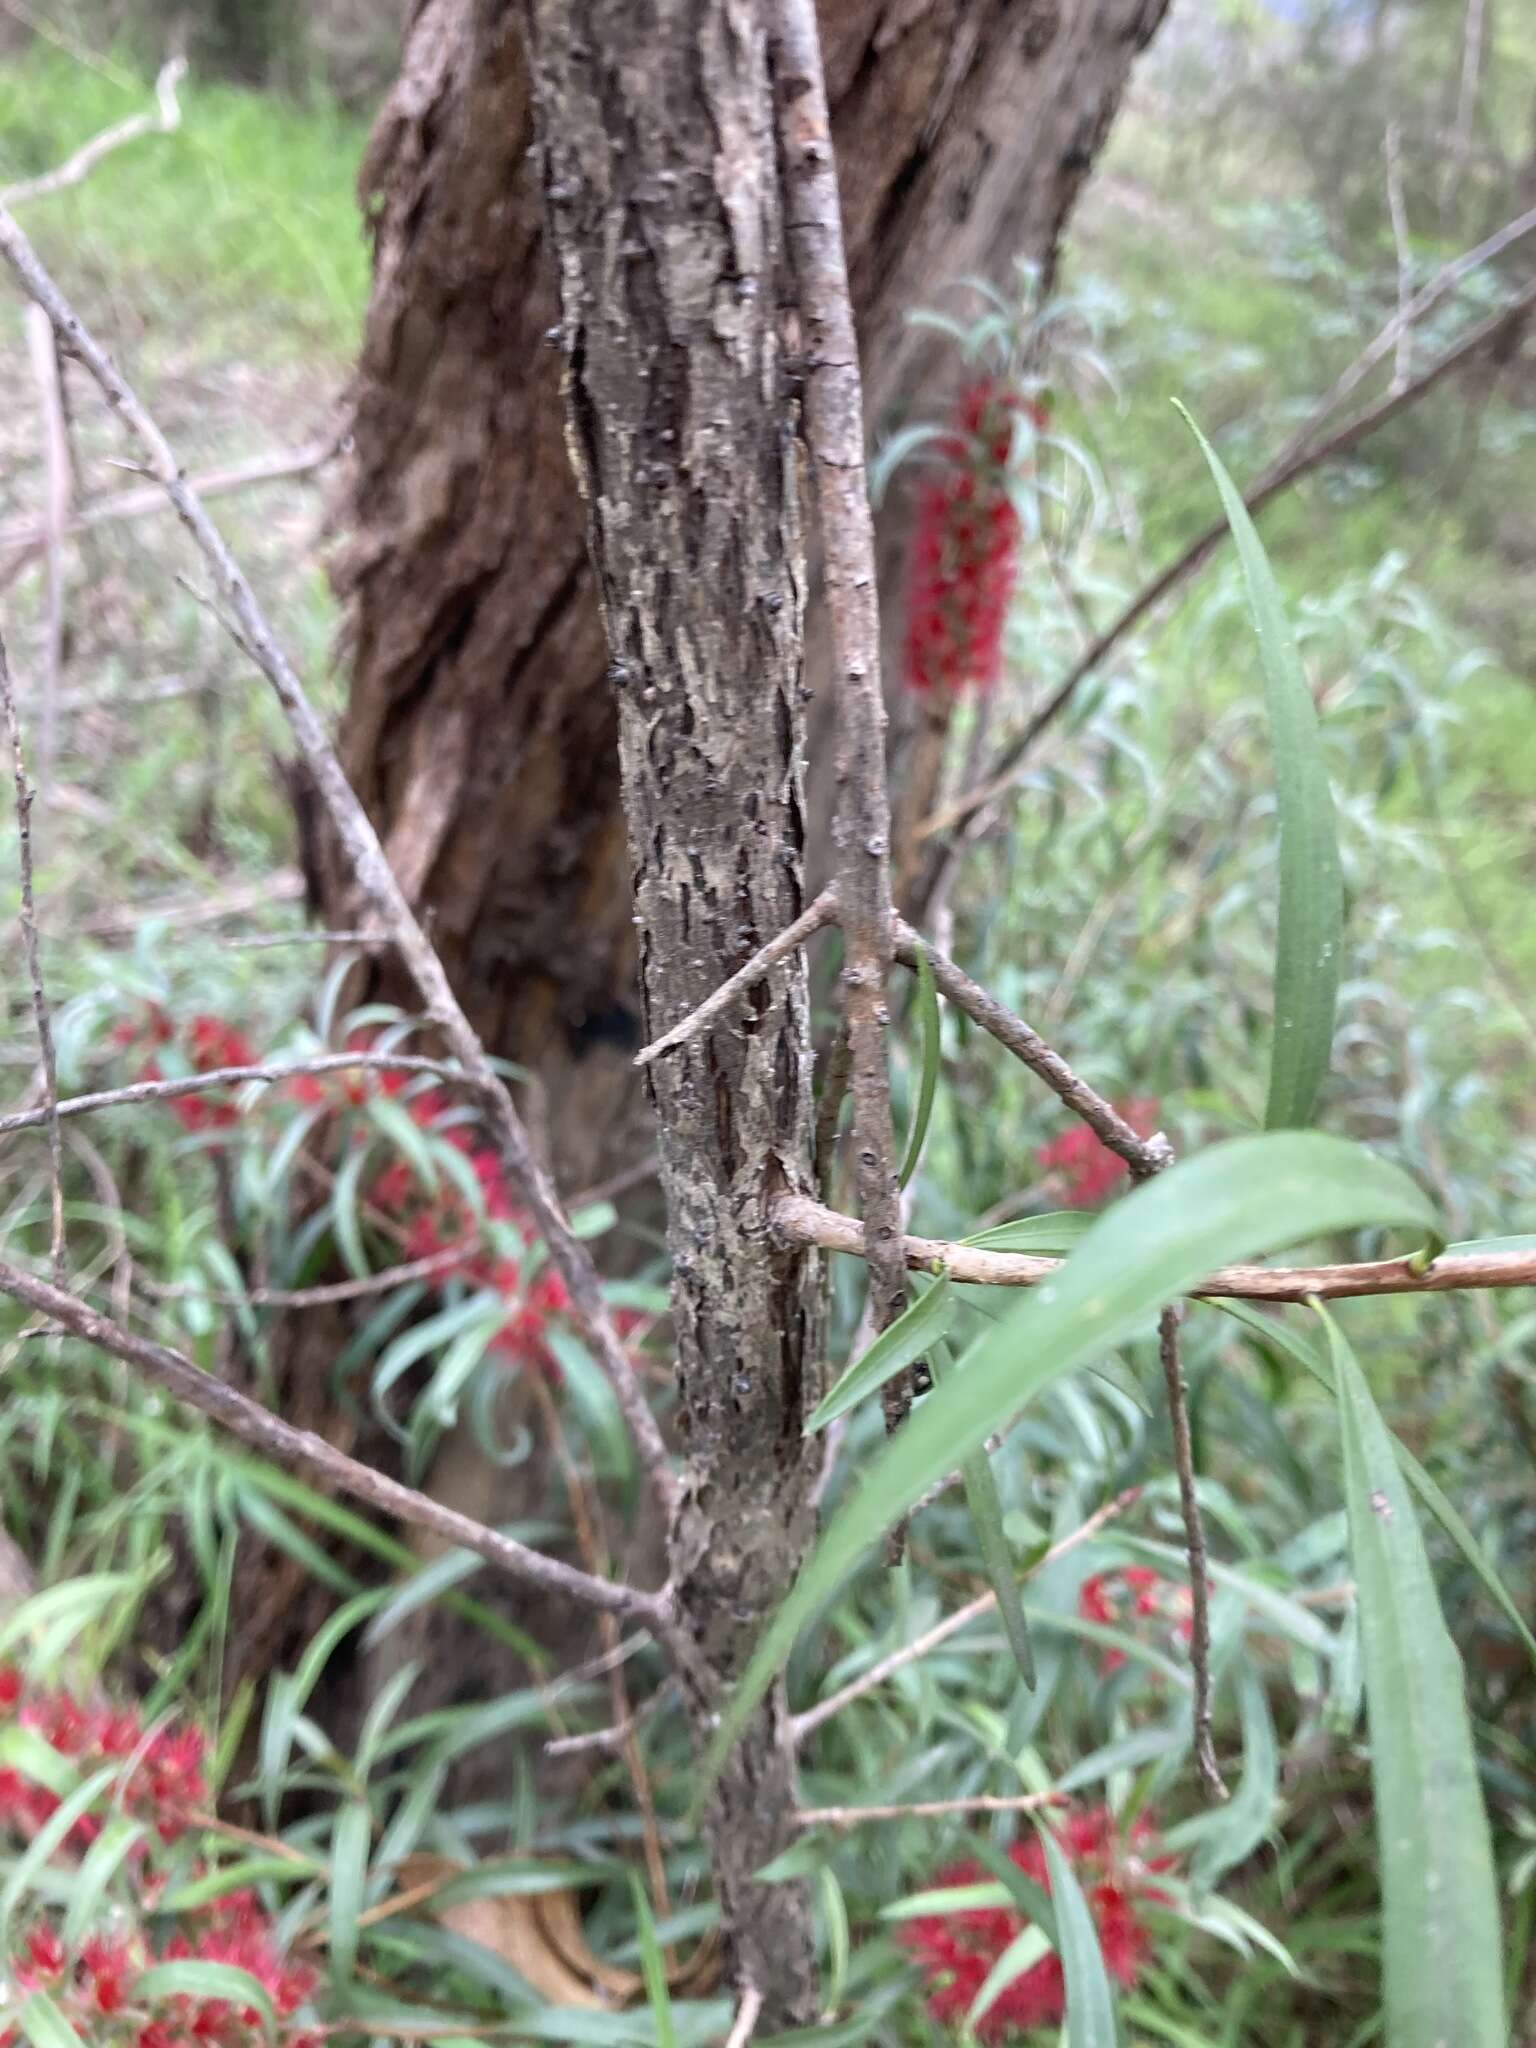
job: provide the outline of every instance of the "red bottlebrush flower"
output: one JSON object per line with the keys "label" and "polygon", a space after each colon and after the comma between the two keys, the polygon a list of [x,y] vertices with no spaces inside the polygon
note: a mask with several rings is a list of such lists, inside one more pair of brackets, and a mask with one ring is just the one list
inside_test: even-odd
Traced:
{"label": "red bottlebrush flower", "polygon": [[[1173,1633],[1187,1644],[1193,1632],[1189,1589],[1146,1566],[1131,1565],[1092,1575],[1079,1588],[1078,1611],[1081,1618],[1105,1626],[1122,1626],[1131,1619],[1154,1619],[1172,1625]],[[1126,1664],[1125,1654],[1111,1647],[1101,1651],[1101,1670],[1107,1677]]]}
{"label": "red bottlebrush flower", "polygon": [[[1129,1171],[1126,1161],[1108,1150],[1088,1127],[1078,1124],[1038,1150],[1036,1159],[1043,1171],[1061,1175],[1065,1183],[1060,1198],[1069,1208],[1097,1207]],[[1155,1099],[1138,1098],[1114,1104],[1118,1113],[1141,1138],[1151,1137],[1156,1131],[1161,1107]]]}
{"label": "red bottlebrush flower", "polygon": [[16,1707],[22,1692],[22,1676],[15,1667],[10,1665],[0,1665],[0,1712],[10,1712]]}
{"label": "red bottlebrush flower", "polygon": [[[1068,1809],[1059,1830],[1060,1844],[1081,1884],[1095,1924],[1107,1970],[1122,1987],[1132,1987],[1145,1963],[1151,1943],[1138,1907],[1162,1897],[1152,1878],[1173,1859],[1147,1853],[1155,1847],[1155,1830],[1144,1817],[1125,1836],[1106,1807]],[[928,1982],[927,2008],[934,2019],[945,2026],[963,2020],[998,1959],[1029,1923],[1017,1908],[1010,1904],[922,1916],[906,1924],[901,1938]],[[1065,2013],[1065,1986],[1060,1958],[1052,1951],[1009,1983],[978,2024],[978,2036],[985,2043],[1000,2042],[1034,2028],[1059,2024]],[[1045,1853],[1037,1836],[1012,1846],[1009,1860],[1044,1889],[1050,1889]],[[941,1888],[979,1883],[986,1875],[975,1862],[963,1862],[944,1871],[935,1882]]]}
{"label": "red bottlebrush flower", "polygon": [[39,1925],[28,1934],[24,1946],[27,1960],[25,1967],[28,1976],[34,1980],[48,1981],[58,1978],[63,1972],[67,1960],[63,1943],[56,1931],[47,1925]]}
{"label": "red bottlebrush flower", "polygon": [[1003,630],[1014,584],[1020,523],[1007,486],[1013,441],[1013,418],[1023,401],[992,379],[981,379],[961,390],[955,409],[956,432],[938,444],[945,470],[921,488],[911,546],[907,592],[906,681],[915,693],[952,696],[972,685],[982,691],[994,685],[1001,668]]}

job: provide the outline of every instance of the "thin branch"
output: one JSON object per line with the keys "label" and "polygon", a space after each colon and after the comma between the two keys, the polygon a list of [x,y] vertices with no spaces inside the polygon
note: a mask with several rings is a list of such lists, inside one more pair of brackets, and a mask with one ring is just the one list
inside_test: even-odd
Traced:
{"label": "thin branch", "polygon": [[422,1528],[451,1545],[468,1549],[513,1577],[600,1610],[660,1626],[664,1616],[661,1597],[594,1576],[533,1549],[394,1480],[342,1452],[313,1432],[298,1429],[206,1372],[174,1350],[127,1331],[72,1294],[0,1262],[0,1290],[130,1368],[262,1455],[304,1470],[327,1491],[351,1496],[402,1522]]}
{"label": "thin branch", "polygon": [[[814,0],[781,0],[776,12],[775,75],[787,208],[786,234],[794,272],[805,367],[804,425],[815,472],[827,602],[839,679],[838,901],[845,938],[843,993],[850,1047],[856,1176],[866,1244],[874,1327],[883,1330],[906,1304],[885,1033],[889,1018],[886,987],[893,945],[890,851],[891,813],[887,790],[874,539],[864,459],[863,397]],[[911,1404],[910,1376],[900,1374],[882,1389],[888,1428],[896,1426]]]}
{"label": "thin branch", "polygon": [[1016,1796],[975,1795],[968,1797],[894,1805],[864,1805],[798,1809],[793,1816],[795,1825],[805,1828],[823,1824],[846,1829],[866,1822],[940,1818],[974,1814],[1025,1814],[1064,1803],[1065,1795],[1054,1791]]}
{"label": "thin branch", "polygon": [[306,890],[303,878],[295,869],[277,871],[257,883],[234,886],[220,893],[150,899],[135,908],[105,909],[79,920],[72,929],[81,936],[104,938],[135,935],[147,921],[164,922],[179,927],[210,924],[302,899]]}
{"label": "thin branch", "polygon": [[212,571],[215,586],[253,658],[279,699],[313,782],[364,895],[396,947],[422,998],[427,1014],[485,1099],[487,1120],[504,1164],[570,1296],[573,1317],[610,1381],[654,1490],[669,1515],[679,1493],[658,1423],[646,1399],[637,1370],[607,1308],[600,1277],[586,1245],[576,1237],[507,1090],[451,988],[444,968],[398,883],[372,823],[346,778],[328,734],[222,536],[191,489],[166,438],[59,291],[12,216],[0,206],[0,249],[26,293],[47,311],[63,348],[84,363],[114,411],[149,457],[147,462]]}
{"label": "thin branch", "polygon": [[[926,838],[961,825],[1009,791],[1040,734],[1061,714],[1082,682],[1171,590],[1202,564],[1229,532],[1224,520],[1213,523],[1147,584],[1078,659],[1062,682],[1030,718],[1023,731],[998,752],[985,779],[924,821],[917,836]],[[1536,303],[1535,281],[1505,307],[1478,325],[1401,389],[1392,392],[1314,446],[1307,428],[1245,494],[1244,504],[1254,514],[1307,473],[1355,447],[1500,338]],[[1525,232],[1536,226],[1535,210],[1510,227]],[[1381,331],[1394,337],[1399,330],[1396,320]],[[1318,411],[1332,409],[1333,396]],[[1426,298],[1423,291],[1413,303],[1416,307]],[[1517,237],[1506,229],[1506,242]]]}
{"label": "thin branch", "polygon": [[[204,499],[233,493],[248,487],[310,475],[335,457],[343,436],[335,429],[326,436],[294,449],[275,451],[238,465],[209,469],[187,479],[188,488]],[[77,509],[64,528],[66,539],[111,522],[134,519],[167,509],[166,494],[159,484],[148,484],[102,497]],[[0,584],[7,581],[46,545],[46,529],[30,519],[0,526],[0,557],[10,556],[0,568]]]}
{"label": "thin branch", "polygon": [[264,934],[225,939],[219,942],[224,950],[262,950],[309,944],[374,947],[386,942],[382,935],[364,930],[338,930],[309,929],[288,933]]}
{"label": "thin branch", "polygon": [[65,1222],[63,1180],[63,1150],[56,1063],[50,1011],[43,980],[34,893],[31,832],[31,813],[34,793],[28,779],[5,645],[0,637],[0,710],[3,714],[11,756],[15,796],[20,884],[20,922],[42,1071],[45,1104],[31,1119],[48,1126],[52,1209],[51,1257],[55,1280],[62,1284],[65,1276]]}
{"label": "thin branch", "polygon": [[744,1990],[736,2016],[725,2044],[725,2048],[747,2048],[762,2012],[764,2001],[763,1993],[754,1985],[748,1984]]}
{"label": "thin branch", "polygon": [[51,325],[40,307],[26,308],[26,336],[42,421],[45,475],[44,535],[47,559],[44,637],[38,728],[38,784],[43,803],[47,805],[52,789],[57,747],[57,728],[65,636],[63,535],[69,518],[73,476],[59,354]]}
{"label": "thin branch", "polygon": [[1406,316],[1411,299],[1412,255],[1402,176],[1400,129],[1394,119],[1388,124],[1384,141],[1388,209],[1393,234],[1397,269],[1398,317],[1400,323],[1391,389],[1395,394],[1405,388],[1411,377],[1412,355],[1412,324]]}
{"label": "thin branch", "polygon": [[579,1734],[548,1739],[543,1746],[543,1754],[552,1759],[596,1751],[611,1753],[622,1750],[642,1723],[662,1706],[676,1682],[669,1679],[621,1722]]}
{"label": "thin branch", "polygon": [[[1283,1303],[1303,1303],[1313,1296],[1326,1300],[1536,1286],[1536,1250],[1447,1253],[1419,1272],[1410,1258],[1310,1267],[1226,1266],[1186,1291],[1191,1298],[1227,1297]],[[909,1235],[901,1241],[907,1268],[927,1274],[942,1266],[958,1284],[1031,1288],[1057,1275],[1064,1261]],[[799,1194],[780,1193],[771,1206],[772,1227],[789,1243],[809,1244],[858,1257],[863,1256],[863,1233],[857,1220]]]}
{"label": "thin branch", "polygon": [[[792,1718],[788,1724],[788,1737],[795,1746],[851,1703],[881,1685],[896,1672],[924,1656],[997,1605],[996,1590],[989,1590],[948,1616],[919,1637],[895,1650],[836,1692]],[[1100,1507],[1072,1532],[1051,1547],[1022,1577],[1030,1579],[1090,1538],[1139,1500],[1141,1489],[1132,1487]]]}
{"label": "thin branch", "polygon": [[0,188],[0,203],[9,206],[34,200],[80,183],[105,156],[144,135],[173,132],[180,124],[181,112],[175,91],[187,68],[186,59],[177,55],[161,68],[155,84],[157,111],[135,115],[92,138],[62,164],[47,173]]}
{"label": "thin branch", "polygon": [[1024,1021],[1018,1018],[903,920],[896,921],[896,958],[915,968],[919,953],[926,954],[938,990],[1049,1086],[1059,1099],[1085,1122],[1104,1145],[1139,1173],[1149,1176],[1171,1162],[1173,1155],[1169,1141],[1160,1134],[1144,1138]]}
{"label": "thin branch", "polygon": [[144,1080],[115,1089],[64,1098],[45,1108],[16,1112],[0,1118],[0,1136],[48,1123],[55,1118],[74,1117],[102,1110],[176,1098],[246,1083],[280,1083],[293,1078],[364,1069],[427,1074],[484,1093],[484,1081],[449,1063],[420,1056],[360,1052],[319,1055],[311,1059],[255,1065],[230,1066],[181,1077]]}
{"label": "thin branch", "polygon": [[731,1009],[771,968],[836,919],[837,901],[835,886],[823,890],[802,913],[758,951],[687,1016],[635,1055],[634,1065],[640,1068],[691,1042]]}
{"label": "thin branch", "polygon": [[331,1305],[393,1290],[406,1285],[458,1271],[465,1265],[463,1248],[451,1248],[412,1261],[401,1263],[356,1279],[295,1289],[258,1287],[242,1292],[207,1289],[184,1283],[165,1284],[140,1276],[140,1290],[158,1301],[197,1299],[225,1306],[271,1307],[289,1309]]}
{"label": "thin branch", "polygon": [[1212,1800],[1223,1802],[1229,1797],[1214,1750],[1207,1549],[1195,1480],[1186,1384],[1181,1359],[1179,1332],[1181,1312],[1177,1305],[1164,1309],[1159,1320],[1159,1355],[1164,1377],[1190,1573],[1191,1607],[1190,1657],[1193,1680],[1193,1725],[1195,1758],[1201,1780]]}

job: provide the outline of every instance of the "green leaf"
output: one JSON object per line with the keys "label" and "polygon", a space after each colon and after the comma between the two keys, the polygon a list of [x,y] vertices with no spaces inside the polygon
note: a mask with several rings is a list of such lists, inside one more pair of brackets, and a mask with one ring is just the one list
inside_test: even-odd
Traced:
{"label": "green leaf", "polygon": [[964,1238],[960,1242],[976,1248],[1026,1253],[1042,1256],[1063,1256],[1069,1253],[1092,1226],[1094,1215],[1084,1211],[1057,1211],[1013,1220]]}
{"label": "green leaf", "polygon": [[[1517,1633],[1536,1665],[1536,1636],[1453,1502],[1407,1447],[1393,1437],[1395,1454],[1406,1478]],[[1327,1361],[1312,1343],[1280,1318],[1262,1313],[1246,1302],[1209,1297],[1206,1305],[1217,1308],[1295,1359],[1332,1395],[1336,1393],[1334,1378]],[[1463,1251],[1470,1248],[1462,1244],[1448,1249]]]}
{"label": "green leaf", "polygon": [[925,1357],[950,1326],[957,1305],[949,1275],[944,1273],[877,1337],[861,1357],[847,1367],[807,1421],[804,1432],[809,1435],[825,1427],[914,1362]]}
{"label": "green leaf", "polygon": [[1279,1770],[1276,1736],[1264,1690],[1251,1663],[1239,1667],[1238,1683],[1243,1733],[1244,1757],[1242,1777],[1230,1802],[1210,1815],[1210,1826],[1182,1838],[1198,1844],[1190,1869],[1191,1889],[1202,1895],[1258,1848],[1274,1827],[1279,1786]]}
{"label": "green leaf", "polygon": [[1024,1927],[1005,1948],[983,1982],[966,2016],[968,2025],[974,2029],[1006,1988],[1051,1953],[1052,1943],[1042,1927],[1032,1924]]}
{"label": "green leaf", "polygon": [[1231,1140],[1178,1163],[1101,1214],[1060,1272],[1031,1292],[975,1342],[960,1372],[932,1394],[872,1460],[858,1489],[837,1513],[766,1631],[724,1712],[698,1777],[700,1801],[747,1716],[768,1687],[799,1632],[864,1552],[931,1484],[956,1467],[1043,1388],[1129,1338],[1164,1304],[1230,1260],[1264,1254],[1304,1238],[1377,1222],[1435,1232],[1435,1218],[1424,1194],[1400,1169],[1343,1140],[1318,1133],[1272,1133]]}
{"label": "green leaf", "polygon": [[365,1800],[352,1799],[341,1808],[334,1826],[331,1848],[328,1909],[330,1962],[333,1979],[339,1983],[351,1977],[354,1971],[371,1839],[371,1816]]}
{"label": "green leaf", "polygon": [[898,1177],[900,1187],[905,1188],[913,1176],[920,1161],[930,1122],[940,1068],[941,1054],[941,1033],[938,995],[926,947],[918,942],[916,962],[921,1040],[921,1069],[917,1101]]}
{"label": "green leaf", "polygon": [[1060,1957],[1066,1988],[1066,2048],[1117,2048],[1117,2030],[1113,1995],[1091,1912],[1069,1862],[1048,1825],[1037,1819],[1036,1824],[1045,1852],[1056,1919]]}
{"label": "green leaf", "polygon": [[161,1999],[182,1995],[195,2000],[221,2000],[258,2010],[270,2028],[275,2018],[270,1998],[263,1984],[250,1971],[231,1964],[192,1958],[156,1964],[145,1970],[134,1982],[134,2004],[148,2006]]}
{"label": "green leaf", "polygon": [[659,1943],[650,1907],[638,1876],[631,1872],[630,1880],[636,1919],[641,1966],[648,2002],[655,2025],[658,2048],[679,2048],[667,1978],[666,1962]]}
{"label": "green leaf", "polygon": [[190,1913],[235,1891],[269,1880],[293,1881],[316,1873],[320,1866],[300,1857],[266,1854],[250,1856],[180,1885],[163,1895],[162,1908],[168,1914]]}
{"label": "green leaf", "polygon": [[56,2004],[44,1991],[34,1991],[25,2000],[16,2015],[20,2028],[35,2048],[81,2048],[81,2036]]}
{"label": "green leaf", "polygon": [[1445,1626],[1426,1552],[1391,1440],[1358,1364],[1335,1322],[1324,1313],[1338,1389],[1352,1560],[1359,1600],[1363,1664],[1383,1894],[1383,1953],[1388,2044],[1397,2048],[1507,2048],[1498,1895],[1459,1657]]}
{"label": "green leaf", "polygon": [[[1025,1689],[1033,1692],[1036,1682],[1035,1660],[1021,1599],[1013,1554],[1004,1532],[1002,1504],[985,1445],[963,1461],[960,1471],[984,1569],[997,1598],[997,1611]],[[953,1370],[948,1346],[942,1340],[932,1351],[936,1380],[942,1382]]]}
{"label": "green leaf", "polygon": [[1334,811],[1315,709],[1273,573],[1250,516],[1219,457],[1183,406],[1178,407],[1211,468],[1236,545],[1258,640],[1274,748],[1279,834],[1279,911],[1274,983],[1274,1032],[1265,1125],[1269,1129],[1301,1127],[1312,1122],[1317,1094],[1331,1055],[1342,942],[1342,884]]}
{"label": "green leaf", "polygon": [[96,1920],[105,1902],[111,1881],[130,1854],[143,1843],[147,1829],[141,1824],[118,1814],[108,1820],[101,1834],[90,1847],[70,1881],[67,1908],[62,1933],[66,1947],[73,1949]]}

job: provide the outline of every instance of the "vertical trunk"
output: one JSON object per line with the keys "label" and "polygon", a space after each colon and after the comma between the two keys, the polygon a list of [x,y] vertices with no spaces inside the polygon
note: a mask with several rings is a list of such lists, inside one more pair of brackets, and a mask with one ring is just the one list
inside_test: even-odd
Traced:
{"label": "vertical trunk", "polygon": [[[803,907],[801,541],[791,417],[781,358],[783,235],[762,10],[737,0],[537,0],[533,10],[543,155],[559,284],[570,447],[582,486],[616,696],[645,1031],[656,1034],[680,1020]],[[745,1011],[648,1070],[668,1213],[681,1414],[689,1473],[671,1556],[683,1624],[698,1653],[691,1704],[700,1733],[800,1563],[811,1525],[802,1430],[816,1314],[816,1263],[772,1243],[764,1203],[775,1185],[810,1186],[809,1015],[803,963],[791,961],[766,974]],[[793,1767],[772,1706],[755,1720],[717,1792],[710,1828],[717,1892],[739,1972],[764,1992],[770,2027],[813,2021],[817,1994],[808,1904],[800,1885],[758,1885],[751,1874],[787,1844],[793,1808]]]}

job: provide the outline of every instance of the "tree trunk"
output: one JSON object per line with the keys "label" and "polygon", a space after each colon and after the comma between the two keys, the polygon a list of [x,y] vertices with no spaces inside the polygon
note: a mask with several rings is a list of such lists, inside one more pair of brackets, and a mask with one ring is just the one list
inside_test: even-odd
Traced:
{"label": "tree trunk", "polygon": [[[675,1025],[803,908],[803,563],[792,416],[781,334],[786,288],[784,234],[763,12],[729,0],[535,0],[533,16],[546,182],[560,285],[567,412],[607,631],[640,952],[640,1003],[648,1036]],[[688,1455],[683,1507],[670,1539],[671,1580],[697,1664],[687,1678],[698,1742],[802,1560],[811,1526],[806,1380],[817,1355],[818,1261],[774,1244],[765,1207],[776,1186],[811,1187],[810,1019],[805,962],[795,958],[763,975],[746,1010],[648,1069],[671,1251],[681,1430]],[[759,1884],[753,1875],[792,1839],[795,1773],[774,1704],[756,1717],[719,1782],[709,1826],[717,1896],[739,1976],[763,1990],[767,2027],[813,2023],[819,2003],[809,1902],[802,1884]]]}
{"label": "tree trunk", "polygon": [[[511,0],[418,0],[399,81],[378,122],[360,182],[375,240],[375,279],[357,385],[348,543],[335,568],[349,618],[353,686],[341,744],[346,768],[378,823],[405,890],[428,916],[456,987],[488,1045],[537,1073],[548,1101],[553,1160],[567,1188],[581,1188],[645,1156],[653,1142],[630,1060],[637,1041],[634,940],[623,848],[614,705],[558,404],[554,277],[544,252],[525,61]],[[1155,32],[1168,0],[822,0],[824,49],[872,431],[890,424],[913,393],[927,403],[946,345],[905,322],[905,312],[968,272],[1005,277],[1015,257],[1051,268],[1061,229],[1116,110],[1133,58]],[[351,912],[343,864],[323,845],[314,852],[322,919],[344,925]],[[819,640],[812,638],[812,683],[828,672]],[[813,748],[812,831],[823,811]],[[406,995],[385,970],[376,993]],[[884,554],[901,543],[888,521]]]}

